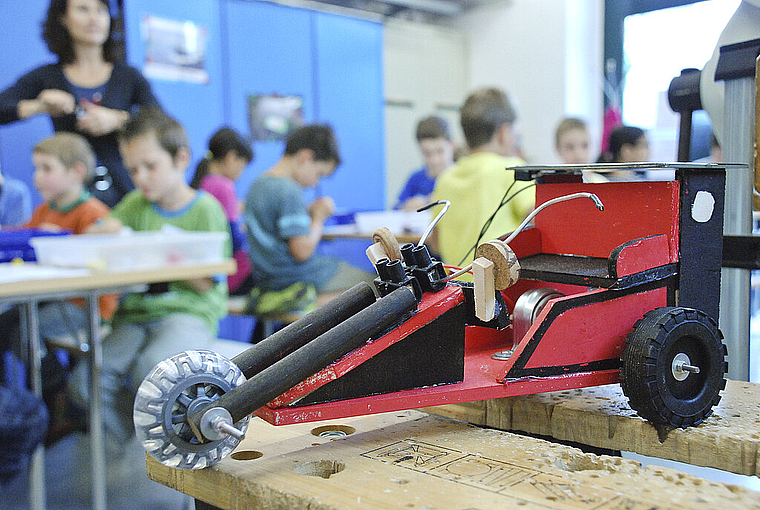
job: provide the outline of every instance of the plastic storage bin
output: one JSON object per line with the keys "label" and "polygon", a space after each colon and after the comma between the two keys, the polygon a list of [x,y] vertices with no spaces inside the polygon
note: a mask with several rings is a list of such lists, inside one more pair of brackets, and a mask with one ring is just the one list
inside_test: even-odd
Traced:
{"label": "plastic storage bin", "polygon": [[230,235],[223,232],[200,232],[173,229],[159,231],[122,233],[118,234],[90,234],[71,236],[64,238],[36,238],[31,240],[39,264],[68,267],[85,267],[98,270],[118,271],[152,269],[173,265],[206,264],[221,262],[224,258],[224,247]]}
{"label": "plastic storage bin", "polygon": [[35,252],[30,242],[32,238],[38,237],[59,236],[68,235],[68,232],[63,232],[57,233],[44,231],[36,229],[20,229],[18,230],[0,231],[0,262],[9,262],[15,259],[20,259],[26,261],[35,261]]}

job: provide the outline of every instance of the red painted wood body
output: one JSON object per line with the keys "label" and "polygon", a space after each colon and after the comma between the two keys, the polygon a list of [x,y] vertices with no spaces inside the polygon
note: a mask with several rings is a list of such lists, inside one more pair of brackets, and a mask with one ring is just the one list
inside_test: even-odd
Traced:
{"label": "red painted wood body", "polygon": [[639,182],[617,182],[586,184],[566,183],[540,185],[536,187],[536,205],[557,197],[583,191],[597,194],[604,204],[604,211],[599,212],[590,200],[579,199],[566,201],[544,209],[535,219],[535,225],[541,233],[541,253],[570,254],[607,258],[613,249],[632,240],[660,234],[665,235],[668,240],[669,262],[678,262],[679,181]]}
{"label": "red painted wood body", "polygon": [[[502,292],[507,308],[511,313],[519,296],[530,289],[550,287],[566,295],[550,300],[523,338],[513,339],[511,326],[501,331],[477,326],[465,326],[464,380],[459,383],[440,385],[299,407],[297,400],[325,384],[338,378],[463,302],[463,290],[452,283],[439,292],[425,295],[415,316],[386,335],[355,350],[259,409],[255,414],[276,425],[331,419],[454,403],[584,387],[618,382],[619,357],[634,323],[648,311],[668,304],[670,280],[652,281],[638,287],[614,290],[522,279]],[[571,200],[546,209],[536,217],[536,227],[521,232],[510,245],[519,258],[542,253],[578,255],[611,259],[611,277],[628,276],[678,261],[679,182],[632,182],[594,184],[572,183],[541,184],[536,187],[536,204],[578,191],[597,193],[606,208],[602,213],[588,200]],[[513,348],[513,355],[506,361],[493,359],[492,354]]]}

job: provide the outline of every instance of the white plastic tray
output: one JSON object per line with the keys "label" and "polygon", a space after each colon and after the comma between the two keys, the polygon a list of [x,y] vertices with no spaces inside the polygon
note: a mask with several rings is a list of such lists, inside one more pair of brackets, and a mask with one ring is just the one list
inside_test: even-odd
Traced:
{"label": "white plastic tray", "polygon": [[173,228],[160,231],[138,232],[127,231],[119,234],[91,234],[34,238],[30,241],[35,250],[38,264],[65,267],[84,267],[97,270],[122,271],[160,268],[165,266],[218,263],[224,260],[224,245],[230,235],[224,232],[202,232],[188,231]]}

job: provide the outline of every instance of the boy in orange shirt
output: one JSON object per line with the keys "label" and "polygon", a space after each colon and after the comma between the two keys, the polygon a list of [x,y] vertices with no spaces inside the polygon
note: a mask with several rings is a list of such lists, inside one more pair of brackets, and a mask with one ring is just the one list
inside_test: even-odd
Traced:
{"label": "boy in orange shirt", "polygon": [[[25,227],[53,231],[71,230],[74,234],[81,234],[91,225],[109,214],[109,208],[99,200],[91,196],[84,185],[94,174],[95,156],[88,142],[81,136],[73,133],[61,132],[38,143],[33,150],[34,180],[35,186],[45,201],[34,210],[32,217]],[[40,303],[38,318],[40,337],[43,341],[47,339],[73,338],[74,344],[78,346],[82,343],[88,326],[89,317],[81,299],[77,300]],[[11,349],[18,354],[20,349],[20,339],[18,313],[17,309],[12,309],[0,315],[0,350]],[[61,387],[64,376],[54,356],[47,356],[43,361],[43,373],[54,375],[43,380],[43,386],[53,392]],[[117,306],[117,296],[109,295],[100,297],[100,310],[103,320],[110,320]],[[51,427],[55,426],[57,417],[51,416]]]}
{"label": "boy in orange shirt", "polygon": [[35,186],[44,199],[44,203],[35,209],[30,220],[25,226],[51,231],[71,230],[75,234],[81,234],[94,222],[106,216],[109,212],[109,208],[86,191],[85,183],[94,175],[95,157],[87,141],[81,136],[73,133],[61,132],[38,143],[33,150],[32,160],[34,165],[34,182]]}
{"label": "boy in orange shirt", "polygon": [[[89,194],[85,185],[94,175],[96,159],[91,147],[84,137],[75,133],[61,132],[38,143],[33,150],[32,160],[35,169],[33,177],[35,186],[44,199],[44,203],[37,207],[25,227],[57,232],[69,229],[74,234],[81,234],[94,223],[108,215],[111,210],[102,202]],[[117,296],[101,296],[100,303],[101,317],[109,321],[117,306]],[[82,309],[81,313],[83,322],[70,323],[68,333],[78,336],[86,329],[87,319],[86,312]],[[40,308],[40,323],[42,328],[44,310]],[[82,300],[71,301],[82,308],[83,304]],[[41,330],[41,336],[45,339],[45,331]],[[75,315],[79,315],[78,311],[72,310]],[[50,303],[55,306],[63,303]]]}

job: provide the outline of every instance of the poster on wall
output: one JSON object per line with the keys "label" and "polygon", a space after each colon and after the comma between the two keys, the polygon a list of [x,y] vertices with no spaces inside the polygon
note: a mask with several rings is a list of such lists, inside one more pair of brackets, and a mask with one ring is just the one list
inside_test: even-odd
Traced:
{"label": "poster on wall", "polygon": [[143,17],[141,27],[145,58],[143,73],[147,78],[205,84],[209,82],[209,76],[206,69],[206,51],[208,35],[208,28],[199,26],[191,21],[174,20],[147,15]]}
{"label": "poster on wall", "polygon": [[285,140],[288,134],[294,129],[303,125],[303,97],[296,95],[259,95],[253,94],[248,96],[248,108],[251,139],[255,141],[278,141]]}

